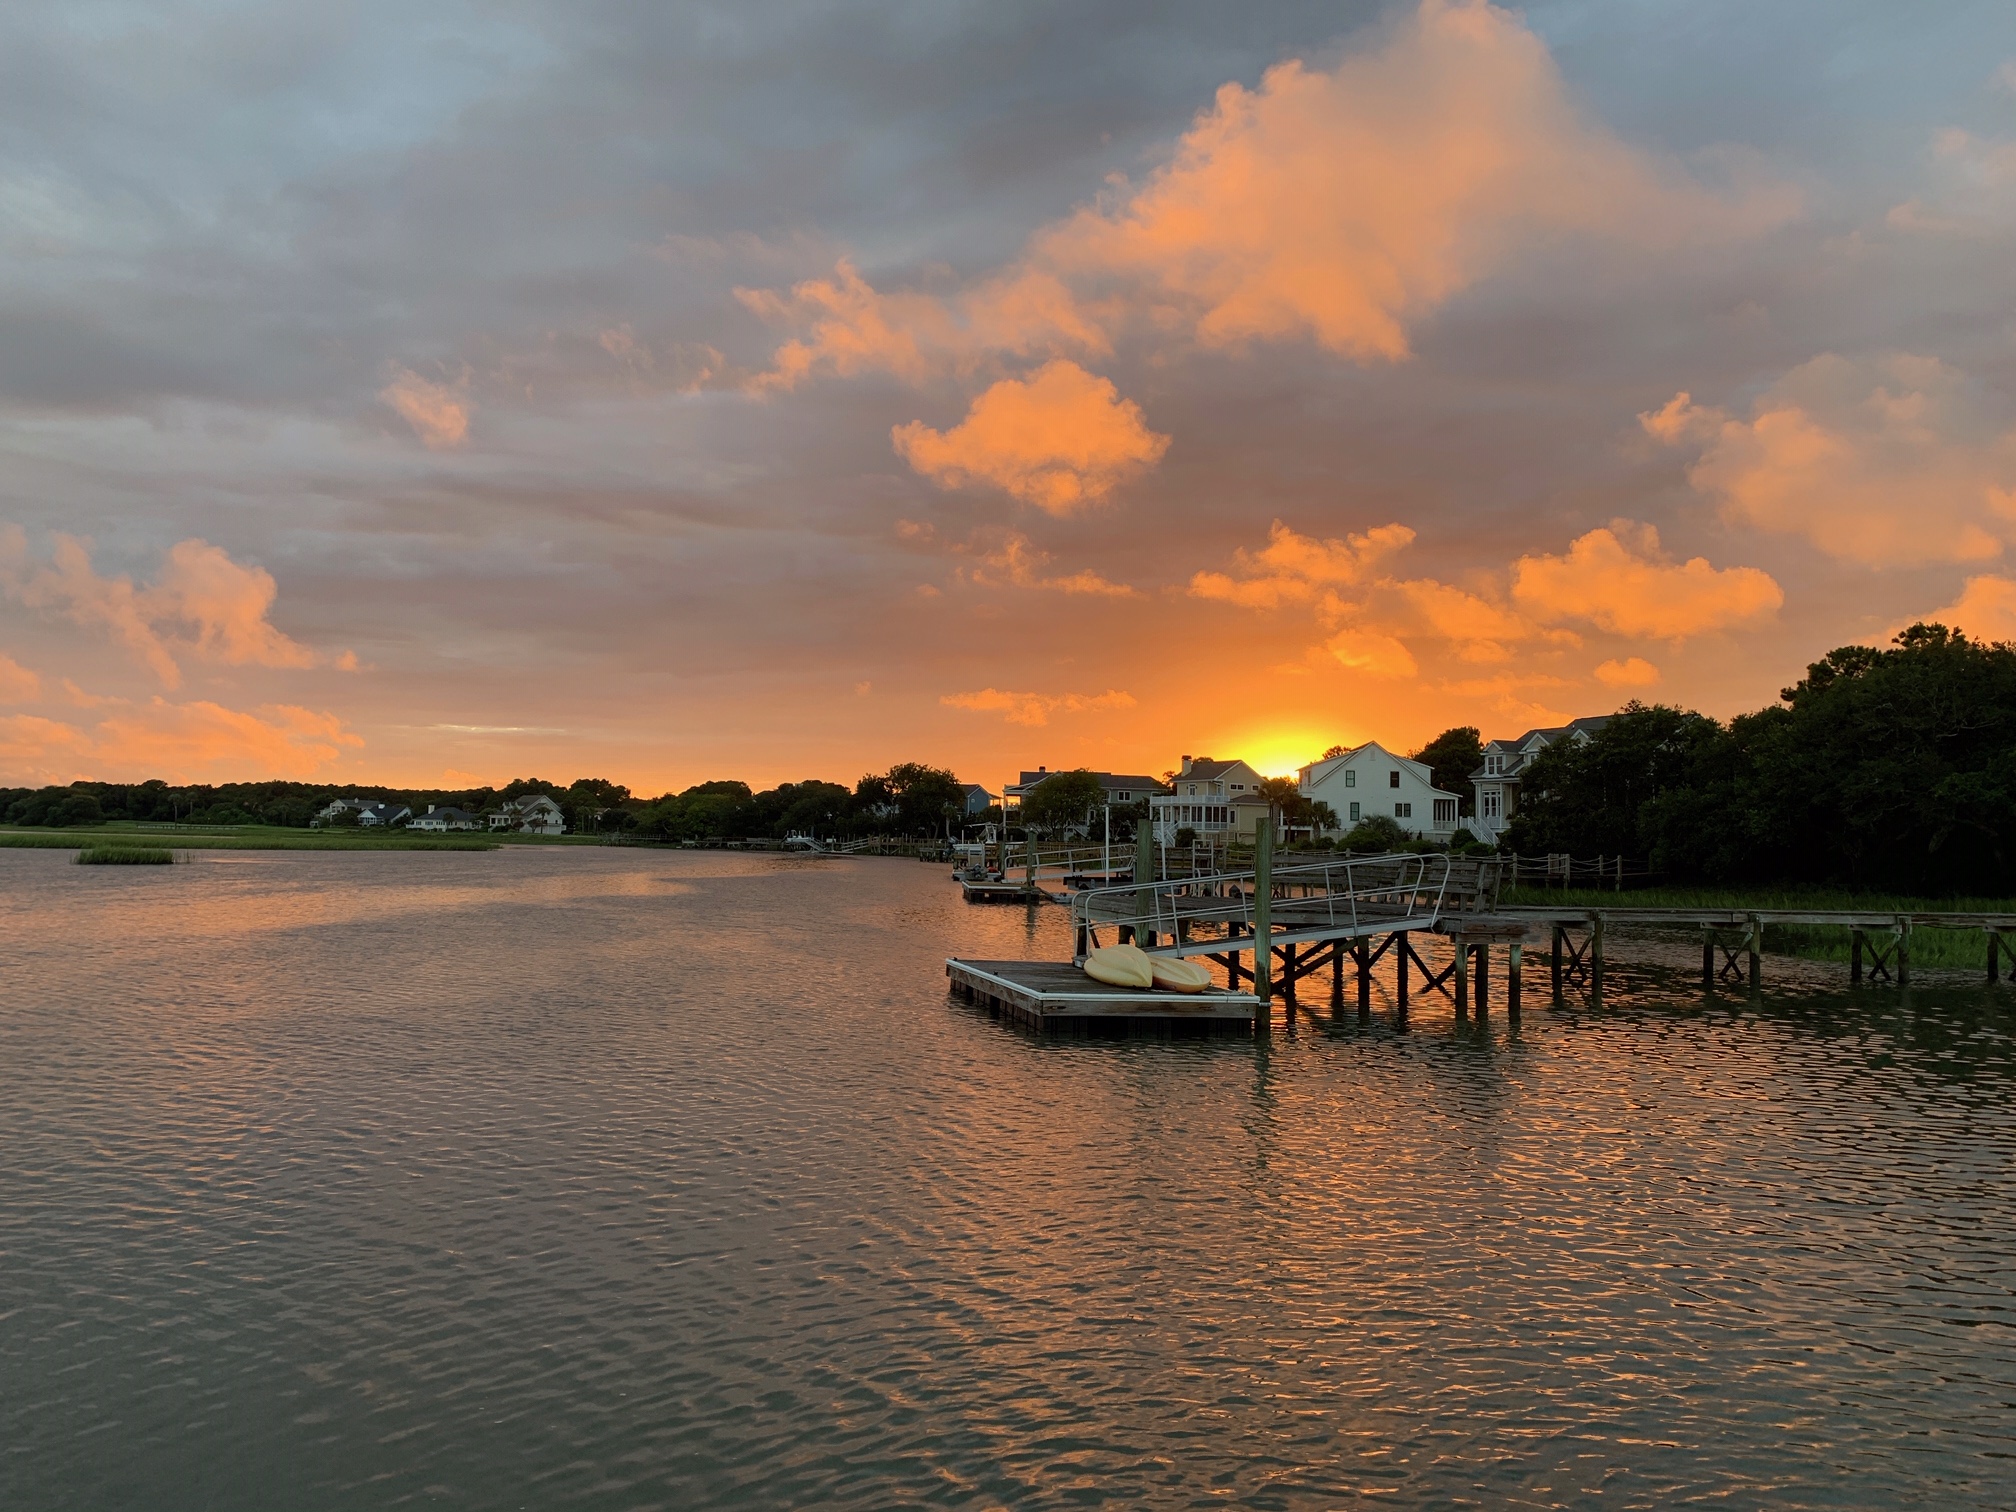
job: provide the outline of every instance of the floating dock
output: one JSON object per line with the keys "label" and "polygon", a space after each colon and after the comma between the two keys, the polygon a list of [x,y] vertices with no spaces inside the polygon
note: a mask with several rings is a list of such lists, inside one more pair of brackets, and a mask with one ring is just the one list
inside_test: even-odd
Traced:
{"label": "floating dock", "polygon": [[1096,982],[1071,963],[1028,961],[973,961],[951,958],[945,964],[953,995],[1032,1026],[1079,1025],[1166,1027],[1180,1024],[1250,1026],[1261,1004],[1255,994],[1213,987],[1195,995],[1111,986]]}

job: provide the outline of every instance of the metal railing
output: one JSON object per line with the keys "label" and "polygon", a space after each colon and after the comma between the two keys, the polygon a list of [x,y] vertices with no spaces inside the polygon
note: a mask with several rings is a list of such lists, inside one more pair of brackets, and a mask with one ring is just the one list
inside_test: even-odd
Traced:
{"label": "metal railing", "polygon": [[[1323,860],[1272,868],[1267,925],[1270,944],[1281,944],[1432,926],[1446,909],[1488,907],[1496,886],[1496,864],[1433,855],[1398,854],[1373,857]],[[1071,899],[1075,958],[1082,962],[1101,928],[1129,931],[1142,947],[1160,955],[1203,955],[1254,949],[1256,872],[1247,870],[1083,890]]]}

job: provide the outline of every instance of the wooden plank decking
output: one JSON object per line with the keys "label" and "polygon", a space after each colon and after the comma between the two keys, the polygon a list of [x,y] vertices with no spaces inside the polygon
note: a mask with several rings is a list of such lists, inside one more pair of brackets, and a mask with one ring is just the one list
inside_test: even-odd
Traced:
{"label": "wooden plank decking", "polygon": [[1092,980],[1073,964],[1036,961],[992,961],[949,958],[945,969],[955,996],[993,1009],[1018,1021],[1040,1026],[1071,1022],[1201,1023],[1252,1024],[1259,1002],[1253,994],[1214,987],[1195,995],[1107,986]]}

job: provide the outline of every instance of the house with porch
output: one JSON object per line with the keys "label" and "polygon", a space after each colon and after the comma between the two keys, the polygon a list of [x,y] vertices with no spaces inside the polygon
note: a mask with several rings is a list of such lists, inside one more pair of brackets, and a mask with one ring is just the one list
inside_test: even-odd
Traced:
{"label": "house with porch", "polygon": [[1299,790],[1304,797],[1329,804],[1341,828],[1346,830],[1371,817],[1388,817],[1413,837],[1446,841],[1458,827],[1459,797],[1434,786],[1430,768],[1424,763],[1391,753],[1375,740],[1303,767],[1299,773]]}
{"label": "house with porch", "polygon": [[1267,816],[1271,807],[1260,792],[1262,775],[1241,759],[1224,760],[1184,754],[1166,793],[1150,798],[1156,842],[1173,845],[1177,833],[1188,828],[1204,843],[1222,843],[1231,839],[1251,840],[1258,820]]}
{"label": "house with porch", "polygon": [[1493,740],[1484,745],[1482,765],[1470,775],[1475,797],[1475,817],[1470,826],[1479,839],[1495,845],[1517,811],[1520,786],[1530,764],[1540,753],[1563,739],[1584,741],[1608,724],[1612,716],[1579,717],[1565,725],[1530,730],[1513,740]]}
{"label": "house with porch", "polygon": [[548,795],[540,793],[527,793],[504,803],[486,817],[490,830],[547,835],[561,835],[565,829],[564,815],[558,804]]}
{"label": "house with porch", "polygon": [[482,827],[483,821],[476,815],[455,807],[429,805],[426,813],[413,816],[408,822],[408,831],[473,831]]}
{"label": "house with porch", "polygon": [[968,818],[984,818],[999,799],[982,784],[962,784],[964,815]]}
{"label": "house with porch", "polygon": [[361,827],[388,827],[410,816],[410,808],[387,801],[355,798],[337,798],[316,814],[313,821],[314,827],[324,827],[344,823],[346,815],[354,815],[356,823]]}
{"label": "house with porch", "polygon": [[[1105,790],[1105,803],[1115,806],[1132,804],[1162,791],[1162,785],[1156,778],[1146,775],[1091,772]],[[1042,766],[1032,771],[1021,771],[1016,782],[1005,786],[1001,798],[1005,813],[1011,822],[1024,797],[1049,777],[1060,774]]]}

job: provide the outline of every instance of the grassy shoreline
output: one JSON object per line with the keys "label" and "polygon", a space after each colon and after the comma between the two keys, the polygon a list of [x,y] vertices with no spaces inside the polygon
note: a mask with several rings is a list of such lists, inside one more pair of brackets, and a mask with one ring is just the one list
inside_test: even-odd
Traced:
{"label": "grassy shoreline", "polygon": [[318,831],[262,826],[204,829],[107,825],[56,829],[0,829],[0,848],[78,850],[111,846],[170,847],[180,850],[392,851],[488,851],[536,837],[510,837],[479,835],[417,835],[347,831]]}
{"label": "grassy shoreline", "polygon": [[[1522,887],[1505,891],[1500,902],[1512,906],[1561,906],[1596,909],[1661,908],[1697,908],[1741,910],[1851,910],[1892,913],[2016,912],[2016,898],[1934,898],[1822,888],[1646,888],[1621,891],[1580,889],[1568,890]],[[1914,967],[1985,970],[1986,943],[1980,929],[1948,929],[1922,925],[1911,932],[1911,957]],[[1850,931],[1844,927],[1816,925],[1766,925],[1763,944],[1766,952],[1846,964],[1850,957]],[[1660,932],[1698,940],[1698,930],[1673,926]]]}

